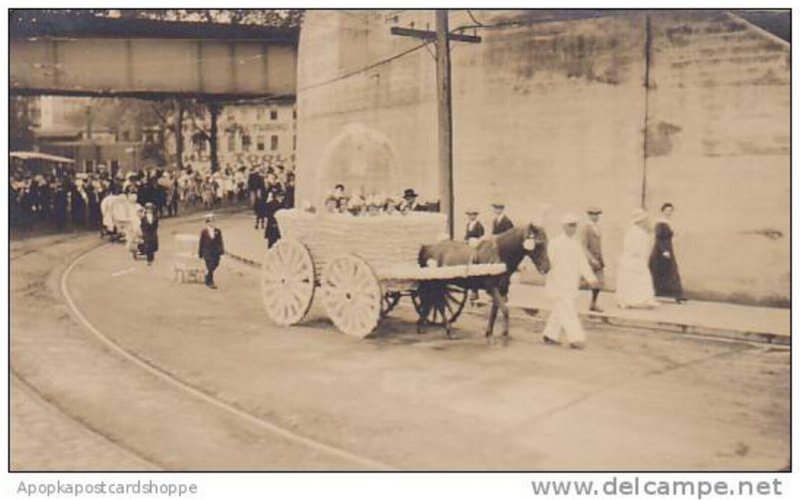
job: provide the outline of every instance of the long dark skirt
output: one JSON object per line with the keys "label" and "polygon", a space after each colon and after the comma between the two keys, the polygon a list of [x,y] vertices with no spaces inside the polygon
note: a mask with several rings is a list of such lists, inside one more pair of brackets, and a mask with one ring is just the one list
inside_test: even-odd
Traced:
{"label": "long dark skirt", "polygon": [[655,247],[649,259],[649,265],[653,281],[656,296],[677,298],[682,299],[684,295],[679,269],[674,253],[671,253],[671,258],[667,258]]}

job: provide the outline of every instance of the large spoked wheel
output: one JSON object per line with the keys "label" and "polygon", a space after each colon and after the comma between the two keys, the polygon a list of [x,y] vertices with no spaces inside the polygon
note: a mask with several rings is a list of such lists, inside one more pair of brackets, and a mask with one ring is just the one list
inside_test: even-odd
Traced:
{"label": "large spoked wheel", "polygon": [[323,304],[329,316],[339,330],[346,334],[362,338],[371,333],[376,327],[381,316],[381,304],[383,297],[380,284],[375,274],[367,262],[357,256],[347,255],[332,259],[323,274],[322,283],[322,296]]}
{"label": "large spoked wheel", "polygon": [[293,239],[282,239],[268,251],[261,271],[261,288],[263,301],[270,319],[278,325],[287,326],[295,324],[302,320],[307,313],[312,303],[314,294],[314,268],[310,253],[302,243]]}
{"label": "large spoked wheel", "polygon": [[416,292],[412,294],[412,300],[419,317],[428,324],[438,326],[445,326],[445,320],[449,323],[455,322],[461,313],[465,305],[468,293],[467,289],[456,285],[431,281],[423,281],[418,286]]}

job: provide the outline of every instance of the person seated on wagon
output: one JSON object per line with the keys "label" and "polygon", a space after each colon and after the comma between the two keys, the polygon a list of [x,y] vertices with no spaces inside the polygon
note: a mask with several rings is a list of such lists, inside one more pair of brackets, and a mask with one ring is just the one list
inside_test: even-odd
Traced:
{"label": "person seated on wagon", "polygon": [[365,208],[365,200],[360,195],[356,195],[349,198],[347,202],[347,206],[346,211],[355,216],[359,216],[363,215]]}
{"label": "person seated on wagon", "polygon": [[345,212],[347,208],[348,198],[345,192],[345,186],[340,183],[335,185],[334,190],[332,196],[336,199],[337,203],[337,207],[340,212]]}
{"label": "person seated on wagon", "polygon": [[391,197],[387,197],[384,202],[383,210],[386,214],[390,215],[394,215],[398,214],[398,202],[395,198]]}
{"label": "person seated on wagon", "polygon": [[405,213],[409,212],[422,211],[427,211],[426,207],[418,202],[418,195],[413,188],[409,188],[404,191],[403,197],[404,201],[401,207],[401,211]]}
{"label": "person seated on wagon", "polygon": [[338,199],[333,195],[329,195],[331,196],[326,197],[325,202],[324,200],[325,213],[331,214],[340,213]]}
{"label": "person seated on wagon", "polygon": [[369,216],[375,216],[380,215],[382,211],[382,206],[381,199],[378,195],[370,196],[366,205],[366,214]]}

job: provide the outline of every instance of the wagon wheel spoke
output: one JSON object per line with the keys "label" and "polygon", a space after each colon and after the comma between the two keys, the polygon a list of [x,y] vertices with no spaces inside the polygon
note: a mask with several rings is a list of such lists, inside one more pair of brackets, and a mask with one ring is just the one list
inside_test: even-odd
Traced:
{"label": "wagon wheel spoke", "polygon": [[303,244],[291,238],[286,238],[281,240],[271,249],[267,253],[262,268],[261,289],[263,301],[269,317],[276,323],[283,326],[294,324],[302,320],[307,313],[313,300],[314,290],[314,267],[310,254]]}

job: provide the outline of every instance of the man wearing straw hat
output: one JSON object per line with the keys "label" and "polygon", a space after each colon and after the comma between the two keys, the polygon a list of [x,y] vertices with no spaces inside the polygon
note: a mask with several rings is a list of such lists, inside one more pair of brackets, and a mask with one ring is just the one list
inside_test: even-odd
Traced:
{"label": "man wearing straw hat", "polygon": [[212,289],[216,289],[217,287],[214,282],[214,272],[218,266],[222,255],[224,254],[224,247],[221,230],[215,227],[214,221],[215,217],[212,213],[205,216],[206,227],[201,232],[199,244],[198,256],[205,261],[207,269],[207,273],[205,277],[205,282],[206,286]]}
{"label": "man wearing straw hat", "polygon": [[569,213],[562,218],[562,232],[550,242],[548,250],[551,267],[546,279],[546,293],[552,302],[552,308],[543,335],[544,342],[548,344],[559,344],[563,332],[571,348],[583,348],[586,336],[579,319],[575,303],[581,278],[585,279],[593,289],[598,285],[596,278],[590,267],[583,248],[575,236],[577,231],[578,217]]}

